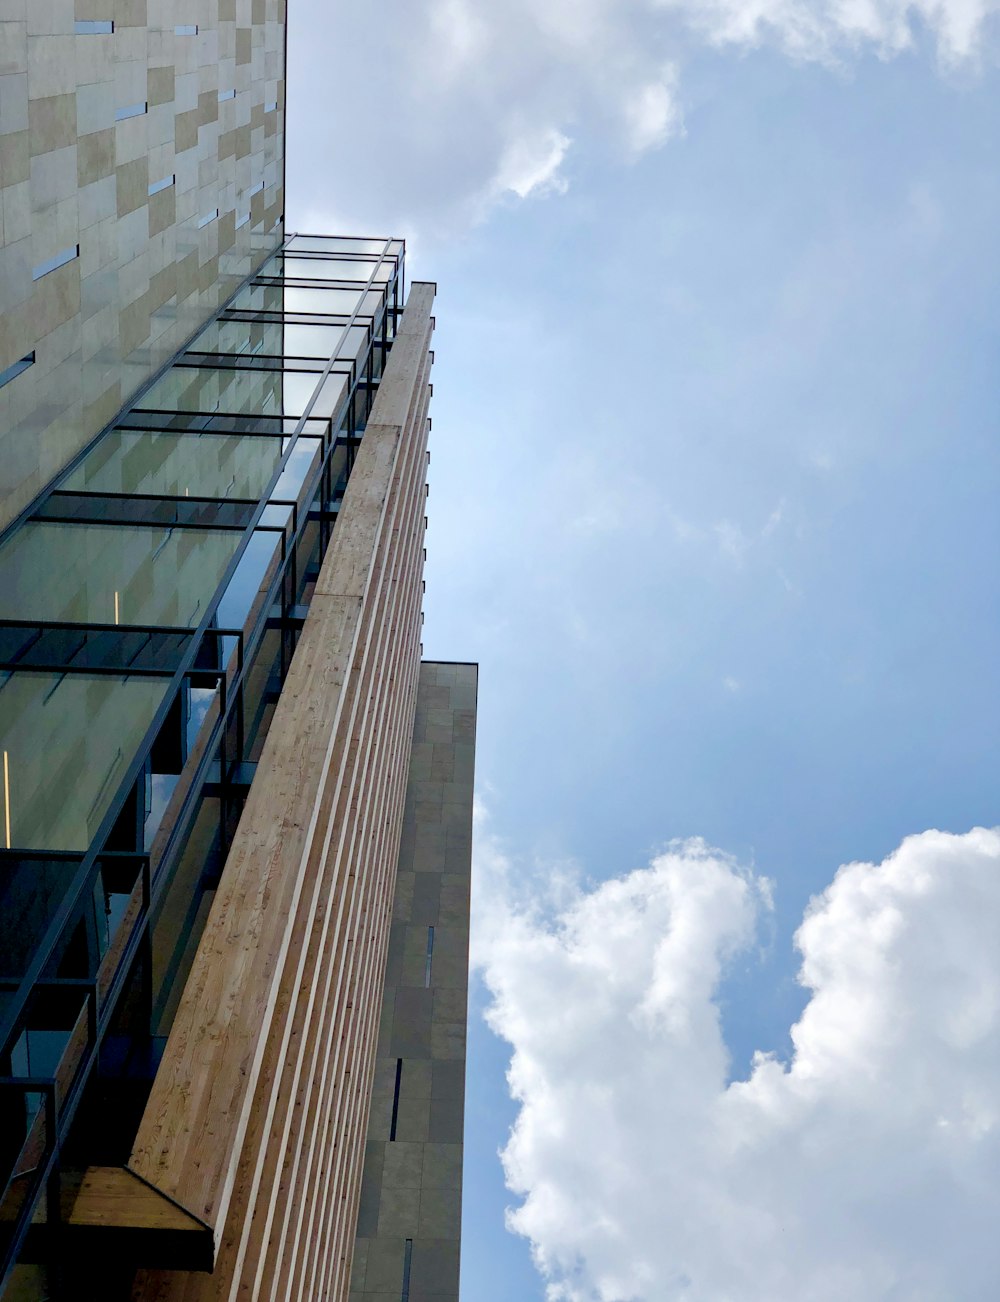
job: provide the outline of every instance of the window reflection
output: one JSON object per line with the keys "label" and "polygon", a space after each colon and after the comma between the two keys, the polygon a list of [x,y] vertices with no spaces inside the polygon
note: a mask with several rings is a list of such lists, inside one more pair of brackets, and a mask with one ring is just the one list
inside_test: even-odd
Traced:
{"label": "window reflection", "polygon": [[0,617],[6,619],[194,627],[200,622],[239,543],[241,534],[236,530],[29,522],[16,532],[0,551]]}
{"label": "window reflection", "polygon": [[85,851],[89,846],[167,689],[168,679],[17,672],[0,681],[0,749],[5,760],[4,809],[4,838],[14,848]]}
{"label": "window reflection", "polygon": [[66,489],[96,493],[133,494],[258,499],[266,488],[281,453],[282,439],[251,434],[179,433],[168,431],[138,431],[117,429],[110,431],[60,487]]}

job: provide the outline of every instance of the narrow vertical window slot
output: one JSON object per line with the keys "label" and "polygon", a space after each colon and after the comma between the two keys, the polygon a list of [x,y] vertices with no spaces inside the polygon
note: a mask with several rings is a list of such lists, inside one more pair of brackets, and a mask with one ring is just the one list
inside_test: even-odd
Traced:
{"label": "narrow vertical window slot", "polygon": [[401,1302],[409,1302],[410,1294],[410,1282],[412,1259],[413,1239],[406,1239],[404,1247],[403,1276],[401,1296]]}
{"label": "narrow vertical window slot", "polygon": [[431,984],[433,958],[434,940],[434,927],[429,925],[428,930],[425,970],[425,988],[429,988]]}
{"label": "narrow vertical window slot", "polygon": [[395,1142],[396,1138],[403,1060],[398,1058],[396,1064],[393,1100],[389,1138],[391,1142]]}

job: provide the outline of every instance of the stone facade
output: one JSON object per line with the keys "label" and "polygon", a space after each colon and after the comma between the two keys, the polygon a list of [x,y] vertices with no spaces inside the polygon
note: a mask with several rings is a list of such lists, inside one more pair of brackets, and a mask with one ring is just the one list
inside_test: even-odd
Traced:
{"label": "stone facade", "polygon": [[478,670],[475,664],[425,663],[421,666],[412,752],[400,852],[350,1296],[350,1302],[457,1302],[459,1283],[472,816],[476,706]]}
{"label": "stone facade", "polygon": [[283,172],[285,0],[0,0],[0,528],[7,523],[109,422],[132,394],[169,359],[283,238]]}

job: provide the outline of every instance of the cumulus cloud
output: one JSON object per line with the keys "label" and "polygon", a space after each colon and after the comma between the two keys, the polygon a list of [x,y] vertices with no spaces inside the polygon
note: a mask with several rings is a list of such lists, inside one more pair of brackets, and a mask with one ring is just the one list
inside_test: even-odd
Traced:
{"label": "cumulus cloud", "polygon": [[[838,64],[867,49],[887,58],[913,47],[921,33],[929,33],[943,63],[954,66],[977,60],[1000,0],[546,0],[507,0],[487,5],[475,0],[387,0],[382,5],[332,6],[325,0],[300,0],[290,12],[290,161],[303,225],[335,215],[349,223],[435,228],[439,234],[483,219],[505,196],[529,197],[564,192],[567,183],[562,164],[571,139],[633,161],[684,133],[683,63],[698,46],[747,50],[768,45],[796,58]],[[350,104],[373,105],[362,131]],[[385,89],[380,107],[371,98],[378,85]],[[295,98],[301,86],[309,86],[308,100]]]}
{"label": "cumulus cloud", "polygon": [[488,1021],[512,1046],[509,1085],[520,1110],[502,1157],[509,1186],[520,1200],[509,1216],[511,1229],[527,1237],[553,1302],[887,1302],[986,1302],[1000,1294],[1000,964],[1000,831],[977,829],[963,836],[931,831],[907,839],[883,863],[849,863],[811,904],[795,938],[809,1002],[793,1030],[790,1061],[757,1054],[747,1080],[731,1082],[717,999],[732,958],[752,948],[771,896],[767,880],[698,840],[673,844],[645,868],[590,888],[562,872],[553,898],[518,898],[501,852],[481,836],[474,950],[492,996]]}

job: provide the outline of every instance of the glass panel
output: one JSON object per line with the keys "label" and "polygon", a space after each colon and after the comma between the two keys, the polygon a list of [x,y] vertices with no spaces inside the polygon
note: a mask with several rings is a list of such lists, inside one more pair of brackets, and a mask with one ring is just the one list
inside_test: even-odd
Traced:
{"label": "glass panel", "polygon": [[360,304],[364,296],[361,290],[331,288],[327,289],[284,286],[284,309],[289,312],[306,312],[336,314],[352,313]]}
{"label": "glass panel", "polygon": [[367,285],[378,264],[376,260],[364,261],[294,257],[286,257],[278,260],[283,266],[279,273],[293,279],[344,281],[360,281]]}
{"label": "glass panel", "polygon": [[343,326],[298,325],[290,324],[285,327],[286,336],[285,345],[288,355],[315,357],[328,359],[334,356],[343,332]]}
{"label": "glass panel", "polygon": [[348,376],[334,372],[330,374],[324,382],[311,413],[314,416],[332,417],[337,412],[347,392],[348,386]]}
{"label": "glass panel", "polygon": [[370,337],[370,332],[367,326],[354,326],[347,333],[343,344],[338,353],[338,357],[352,359],[361,355],[367,347]]}
{"label": "glass panel", "polygon": [[227,628],[244,627],[271,563],[281,545],[280,535],[270,531],[255,530],[218,607],[218,626]]}
{"label": "glass panel", "polygon": [[16,532],[0,552],[0,617],[24,621],[43,620],[75,622],[196,626],[204,614],[242,537],[236,530],[167,529],[155,527],[29,522]]}
{"label": "glass panel", "polygon": [[325,237],[297,235],[290,242],[290,249],[296,253],[303,252],[349,252],[361,254],[381,254],[386,244],[386,240],[342,237]]}
{"label": "glass panel", "polygon": [[292,451],[271,496],[274,500],[297,500],[302,486],[311,470],[319,462],[320,444],[318,440],[300,437]]}
{"label": "glass panel", "polygon": [[281,356],[284,350],[282,322],[225,320],[211,322],[190,346],[190,351],[250,355]]}
{"label": "glass panel", "polygon": [[281,372],[174,366],[135,406],[140,410],[173,410],[204,413],[225,412],[233,414],[258,413],[270,415],[301,415],[302,408],[289,403]]}
{"label": "glass panel", "polygon": [[237,436],[149,431],[145,432],[116,429],[109,432],[59,488],[104,493],[259,499],[271,478],[280,455],[281,439],[244,434]]}
{"label": "glass panel", "polygon": [[3,762],[3,833],[6,844],[22,849],[86,850],[97,831],[103,817],[166,692],[168,679],[19,672],[7,676],[0,686],[0,746]]}
{"label": "glass panel", "polygon": [[252,321],[224,321],[212,323],[192,344],[190,352],[227,353],[237,355],[249,355],[327,359],[334,356],[347,323],[346,318],[343,324],[289,324]]}

